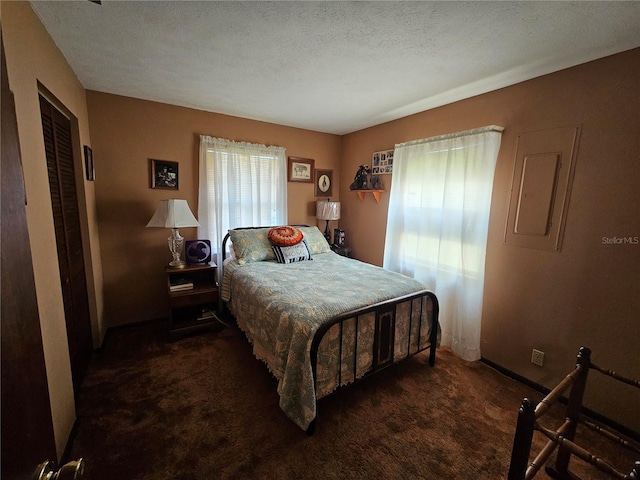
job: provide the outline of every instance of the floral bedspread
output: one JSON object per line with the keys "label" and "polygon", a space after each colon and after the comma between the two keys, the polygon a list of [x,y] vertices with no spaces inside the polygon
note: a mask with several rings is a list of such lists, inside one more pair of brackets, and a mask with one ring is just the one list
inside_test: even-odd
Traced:
{"label": "floral bedspread", "polygon": [[[225,262],[222,293],[237,321],[253,346],[254,355],[265,362],[278,381],[278,390],[281,408],[297,425],[306,430],[316,415],[316,399],[310,357],[310,349],[314,333],[323,323],[340,314],[390,299],[425,290],[424,285],[406,276],[330,252],[314,255],[312,260],[288,264],[264,261],[240,265],[235,261]],[[337,371],[341,370],[341,384],[347,383],[367,372],[372,363],[375,313],[358,318],[357,352],[354,351],[355,321],[344,325],[342,358],[338,359],[338,327],[329,330],[320,346],[317,374],[319,397],[327,394],[339,386]],[[406,356],[409,349],[413,350],[428,343],[431,322],[432,304],[426,299],[412,301],[429,303],[422,308],[410,308],[411,300],[397,308],[394,356]],[[408,317],[422,311],[422,322]],[[357,354],[355,376],[353,356]]]}

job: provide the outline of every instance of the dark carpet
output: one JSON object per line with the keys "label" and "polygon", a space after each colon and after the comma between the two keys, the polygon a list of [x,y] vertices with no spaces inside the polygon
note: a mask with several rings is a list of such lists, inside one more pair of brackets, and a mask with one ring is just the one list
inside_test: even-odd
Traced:
{"label": "dark carpet", "polygon": [[[479,362],[464,362],[442,347],[434,369],[428,366],[427,354],[417,356],[320,401],[315,435],[308,436],[289,420],[279,408],[276,382],[263,363],[255,359],[243,334],[234,326],[166,343],[159,324],[148,324],[111,331],[102,350],[94,355],[77,402],[78,427],[69,458],[83,457],[86,462],[85,477],[91,480],[180,479],[506,479],[518,409],[525,395],[538,402],[542,395]],[[579,460],[571,462],[584,479],[607,478]],[[633,461],[623,457],[621,471],[630,472]],[[544,442],[537,433],[534,444],[539,450]],[[560,423],[561,407],[553,414],[558,420],[553,427]],[[548,478],[542,471],[536,478]]]}

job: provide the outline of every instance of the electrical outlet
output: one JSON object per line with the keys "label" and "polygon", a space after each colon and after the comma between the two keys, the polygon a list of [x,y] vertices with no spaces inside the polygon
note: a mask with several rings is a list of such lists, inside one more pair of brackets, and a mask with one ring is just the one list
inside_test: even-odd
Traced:
{"label": "electrical outlet", "polygon": [[541,351],[536,349],[533,349],[531,359],[531,363],[532,363],[541,367],[543,366],[544,362],[544,352]]}

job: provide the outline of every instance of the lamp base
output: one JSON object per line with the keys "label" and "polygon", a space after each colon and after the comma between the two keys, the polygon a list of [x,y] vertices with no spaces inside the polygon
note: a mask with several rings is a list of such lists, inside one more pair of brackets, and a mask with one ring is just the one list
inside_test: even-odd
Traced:
{"label": "lamp base", "polygon": [[330,242],[331,244],[331,236],[329,228],[329,220],[326,220],[326,226],[324,234],[324,236],[329,244]]}
{"label": "lamp base", "polygon": [[180,258],[183,251],[184,245],[184,239],[179,233],[178,228],[172,228],[172,235],[168,239],[168,245],[173,258],[173,260],[169,263],[169,267],[174,268],[185,268],[186,262]]}

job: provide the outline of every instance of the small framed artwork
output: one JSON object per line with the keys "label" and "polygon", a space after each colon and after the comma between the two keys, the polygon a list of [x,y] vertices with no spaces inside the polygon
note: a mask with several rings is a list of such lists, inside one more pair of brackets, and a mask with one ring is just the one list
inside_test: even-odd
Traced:
{"label": "small framed artwork", "polygon": [[289,157],[288,158],[288,182],[296,182],[313,183],[314,161],[313,159],[309,159],[297,157]]}
{"label": "small framed artwork", "polygon": [[332,196],[332,170],[326,170],[316,169],[315,172],[315,196],[325,196],[329,197]]}
{"label": "small framed artwork", "polygon": [[203,240],[186,240],[185,253],[186,260],[189,265],[203,265],[211,262],[211,244],[210,240],[201,239]]}
{"label": "small framed artwork", "polygon": [[92,150],[88,145],[84,145],[85,168],[86,176],[87,181],[94,181],[95,177],[93,157]]}
{"label": "small framed artwork", "polygon": [[393,169],[393,164],[394,150],[386,150],[382,151],[374,152],[372,158],[372,163],[371,174],[374,175],[387,174],[391,174]]}
{"label": "small framed artwork", "polygon": [[150,159],[150,187],[156,189],[165,189],[178,190],[178,162],[158,160]]}

